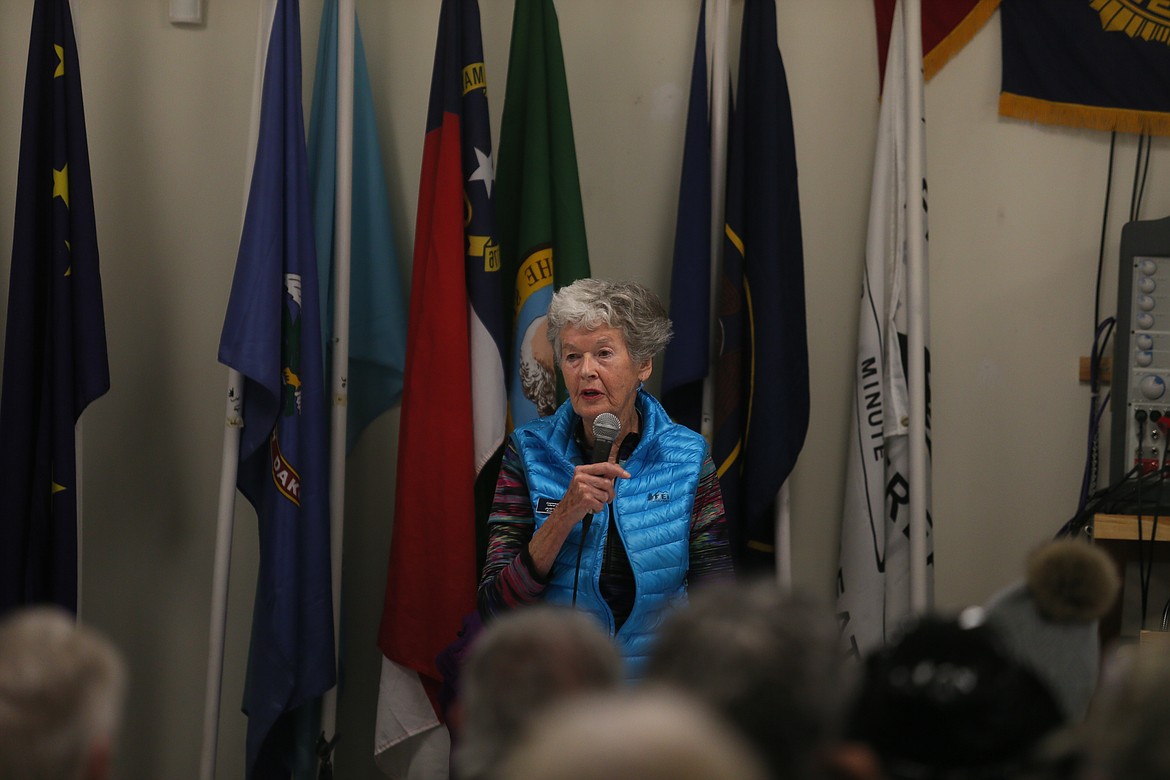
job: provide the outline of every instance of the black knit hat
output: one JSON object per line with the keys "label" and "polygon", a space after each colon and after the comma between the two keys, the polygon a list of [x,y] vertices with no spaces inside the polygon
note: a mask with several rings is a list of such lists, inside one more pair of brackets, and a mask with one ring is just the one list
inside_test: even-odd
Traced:
{"label": "black knit hat", "polygon": [[1062,714],[1051,693],[1030,668],[1013,658],[1002,646],[998,633],[982,623],[977,608],[957,618],[929,617],[910,624],[899,640],[867,658],[864,678],[850,718],[851,736],[868,744],[878,755],[888,775],[894,778],[1006,778],[1023,766],[1040,740],[1063,723]]}

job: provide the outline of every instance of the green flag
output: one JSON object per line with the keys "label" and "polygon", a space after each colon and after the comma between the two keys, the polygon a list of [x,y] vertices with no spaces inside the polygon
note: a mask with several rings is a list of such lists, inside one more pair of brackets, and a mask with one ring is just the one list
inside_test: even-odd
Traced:
{"label": "green flag", "polygon": [[590,274],[575,149],[558,20],[552,0],[516,0],[496,177],[496,211],[505,279],[515,281],[506,288],[507,303],[513,313],[508,403],[513,427],[554,411],[557,401],[554,359],[546,338],[545,316],[553,290]]}

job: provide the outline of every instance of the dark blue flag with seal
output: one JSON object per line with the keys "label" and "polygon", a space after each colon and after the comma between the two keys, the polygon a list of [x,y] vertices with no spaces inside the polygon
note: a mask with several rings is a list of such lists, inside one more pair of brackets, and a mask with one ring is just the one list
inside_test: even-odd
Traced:
{"label": "dark blue flag with seal", "polygon": [[737,94],[729,129],[724,254],[717,307],[722,343],[717,363],[713,456],[718,470],[726,509],[733,557],[738,571],[774,569],[775,501],[778,491],[793,469],[807,433],[809,411],[808,356],[802,242],[795,148],[790,100],[778,44],[774,0],[747,0],[744,8]]}
{"label": "dark blue flag with seal", "polygon": [[709,116],[705,12],[705,0],[700,5],[698,29],[693,60],[676,226],[670,295],[670,312],[675,335],[663,356],[662,403],[673,420],[701,433],[703,388],[709,369],[710,341],[711,229],[711,138]]}
{"label": "dark blue flag with seal", "polygon": [[1000,12],[1002,39],[1002,80],[999,114],[1032,121],[1101,130],[1170,135],[1170,4],[1145,0],[1003,0]]}
{"label": "dark blue flag with seal", "polygon": [[77,49],[68,0],[37,0],[34,6],[27,66],[18,171],[0,422],[0,613],[24,604],[51,603],[77,610],[77,503],[75,425],[85,408],[110,387],[93,199]]}
{"label": "dark blue flag with seal", "polygon": [[243,418],[237,486],[257,510],[260,556],[244,704],[248,716],[247,778],[288,777],[293,764],[298,710],[331,688],[335,681],[328,487],[328,414],[324,385],[317,275],[302,104],[299,7],[296,0],[278,0],[264,70],[258,141],[239,252],[219,350],[219,361],[243,374]]}

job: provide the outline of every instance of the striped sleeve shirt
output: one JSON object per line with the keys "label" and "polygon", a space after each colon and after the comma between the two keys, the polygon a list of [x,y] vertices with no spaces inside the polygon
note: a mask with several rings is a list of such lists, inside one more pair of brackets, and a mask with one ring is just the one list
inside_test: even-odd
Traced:
{"label": "striped sleeve shirt", "polygon": [[[484,619],[515,607],[540,601],[548,581],[538,575],[528,550],[528,544],[535,530],[530,495],[524,478],[521,458],[510,439],[504,454],[489,520],[489,536],[486,559],[478,590],[478,608]],[[723,503],[714,464],[708,453],[702,465],[693,508],[690,528],[688,586],[730,577],[732,569]],[[627,557],[622,550],[617,556],[606,554],[599,585],[614,612],[619,626],[632,605],[635,586]],[[624,460],[638,440],[632,433],[624,439],[619,461]]]}

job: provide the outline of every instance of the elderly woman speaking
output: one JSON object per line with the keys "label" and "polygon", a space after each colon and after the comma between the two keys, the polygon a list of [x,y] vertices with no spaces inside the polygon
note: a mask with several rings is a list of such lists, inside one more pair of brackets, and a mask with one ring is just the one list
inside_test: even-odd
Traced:
{"label": "elderly woman speaking", "polygon": [[688,584],[729,576],[731,565],[719,482],[705,440],[698,434],[673,422],[641,384],[651,375],[654,355],[668,343],[672,326],[658,297],[638,283],[582,279],[556,292],[548,310],[548,336],[570,397],[556,412],[516,429],[507,442],[490,517],[488,551],[477,599],[484,620],[501,611],[537,602],[572,605],[594,616],[614,637],[632,676],[638,676],[654,632],[670,609],[686,601]]}

